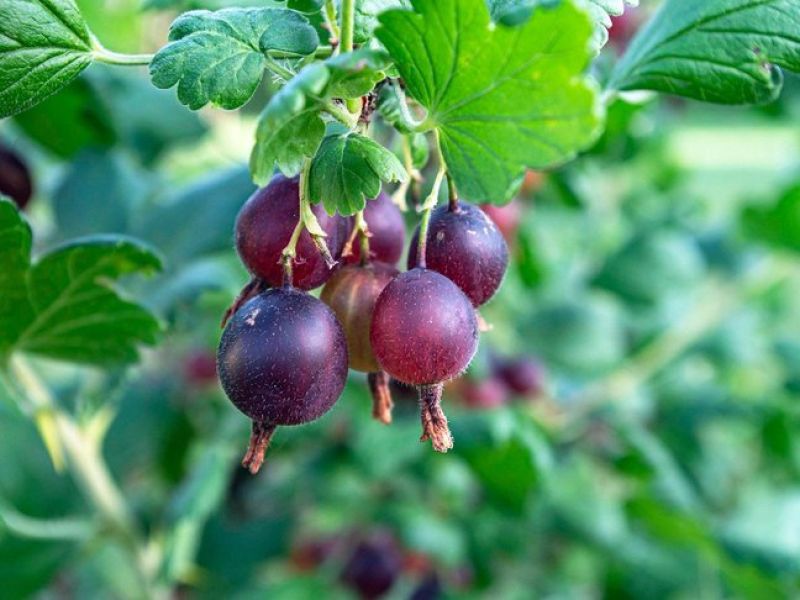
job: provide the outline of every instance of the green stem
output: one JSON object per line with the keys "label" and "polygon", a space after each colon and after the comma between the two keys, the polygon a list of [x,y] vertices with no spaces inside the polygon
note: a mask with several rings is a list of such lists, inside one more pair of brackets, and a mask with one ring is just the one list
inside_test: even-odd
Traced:
{"label": "green stem", "polygon": [[368,224],[365,218],[363,210],[356,213],[355,220],[355,227],[358,232],[360,247],[360,262],[362,266],[368,264],[370,260],[370,249]]}
{"label": "green stem", "polygon": [[[355,0],[342,0],[341,5],[341,39],[340,44],[343,53],[352,52],[354,47],[355,2]],[[354,98],[346,99],[346,104],[349,112],[354,113],[361,113],[361,99]]]}
{"label": "green stem", "polygon": [[458,207],[458,196],[456,187],[451,173],[447,171],[446,175],[447,179],[448,187],[449,211],[455,211]]}
{"label": "green stem", "polygon": [[331,0],[325,0],[323,16],[333,39],[337,44],[336,53],[338,53],[338,45],[340,38],[340,30],[338,24],[337,12],[335,3]]}
{"label": "green stem", "polygon": [[353,113],[348,110],[338,106],[338,105],[331,101],[327,101],[323,105],[325,111],[334,118],[344,124],[348,129],[352,129],[357,125],[358,121],[359,115]]}
{"label": "green stem", "polygon": [[440,139],[438,130],[434,130],[435,146],[438,162],[438,168],[431,191],[424,202],[421,208],[422,212],[420,221],[417,253],[418,265],[424,269],[426,266],[426,253],[428,232],[431,212],[438,202],[439,192],[443,181],[447,172],[446,164],[441,149]]}
{"label": "green stem", "polygon": [[155,55],[151,54],[127,54],[114,52],[105,48],[95,36],[91,34],[92,51],[93,59],[96,61],[121,66],[144,66],[149,65]]}
{"label": "green stem", "polygon": [[60,410],[49,391],[26,361],[20,357],[13,357],[10,367],[18,386],[24,392],[22,400],[29,402],[38,410],[46,408],[52,411],[60,444],[66,455],[68,465],[84,496],[93,505],[114,534],[122,547],[132,554],[132,562],[139,577],[143,596],[149,598],[157,595],[153,578],[155,569],[151,567],[149,558],[123,494],[113,481],[97,444],[69,415]]}

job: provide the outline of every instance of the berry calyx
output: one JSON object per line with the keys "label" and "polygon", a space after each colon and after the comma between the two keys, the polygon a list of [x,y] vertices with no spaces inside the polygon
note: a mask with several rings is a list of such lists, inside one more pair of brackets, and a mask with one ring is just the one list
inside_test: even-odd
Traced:
{"label": "berry calyx", "polygon": [[391,422],[392,403],[388,376],[382,372],[371,346],[370,337],[370,329],[375,303],[385,287],[399,272],[391,265],[376,262],[360,266],[348,265],[338,270],[324,287],[320,297],[334,312],[342,325],[346,336],[351,369],[368,373],[368,380],[373,399],[373,417],[386,424]]}
{"label": "berry calyx", "polygon": [[[274,177],[267,186],[256,191],[243,206],[238,215],[235,227],[235,238],[237,250],[242,261],[252,274],[272,286],[281,286],[284,278],[284,268],[281,262],[282,254],[290,240],[300,217],[299,200],[299,178],[285,178],[279,174]],[[327,281],[334,272],[330,267],[332,258],[323,256],[309,231],[303,231],[298,239],[293,260],[293,285],[302,290],[314,289]],[[345,226],[343,217],[328,215],[320,204],[311,208],[326,236],[325,241],[332,256],[340,255],[345,242]]]}
{"label": "berry calyx", "polygon": [[[491,298],[500,286],[508,264],[509,252],[505,240],[495,224],[480,208],[460,201],[456,201],[434,210],[431,216],[427,238],[425,263],[427,268],[440,273],[454,282],[467,296],[475,307],[481,306]],[[421,264],[418,258],[419,228],[414,234],[408,259],[409,269]]]}
{"label": "berry calyx", "polygon": [[[364,217],[370,234],[369,241],[370,255],[368,259],[392,265],[396,264],[402,255],[405,241],[405,222],[401,211],[386,193],[381,192],[377,198],[368,201],[364,210]],[[343,257],[346,264],[358,264],[362,262],[360,245],[357,241],[351,245],[349,254]]]}
{"label": "berry calyx", "polygon": [[475,312],[469,300],[454,283],[439,273],[428,269],[415,268],[398,276],[387,285],[376,302],[370,332],[371,345],[379,364],[388,374],[402,382],[418,387],[423,431],[422,440],[430,439],[435,450],[445,452],[453,446],[446,420],[440,406],[443,382],[457,376],[467,367],[477,348],[478,328]]}
{"label": "berry calyx", "polygon": [[249,300],[232,317],[224,330],[217,355],[217,363],[221,384],[232,403],[253,421],[252,438],[242,464],[254,474],[259,470],[270,439],[277,426],[302,424],[315,420],[328,411],[340,396],[346,382],[348,358],[344,333],[335,316],[325,304],[312,296],[290,287],[269,289]]}

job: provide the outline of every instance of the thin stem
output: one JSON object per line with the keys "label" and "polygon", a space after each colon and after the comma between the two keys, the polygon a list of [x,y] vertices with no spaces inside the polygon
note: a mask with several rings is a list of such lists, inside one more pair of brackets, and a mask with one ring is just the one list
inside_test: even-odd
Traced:
{"label": "thin stem", "polygon": [[282,78],[287,82],[295,76],[294,72],[284,67],[279,63],[274,60],[275,57],[270,53],[266,58],[265,64],[268,69]]}
{"label": "thin stem", "polygon": [[364,212],[363,210],[356,213],[355,220],[355,228],[358,232],[360,247],[360,262],[362,266],[368,264],[370,260],[370,249],[368,224],[364,216]]}
{"label": "thin stem", "polygon": [[146,597],[154,597],[153,573],[144,542],[140,537],[123,494],[113,481],[96,442],[82,430],[72,418],[58,408],[51,394],[30,366],[20,357],[14,357],[10,366],[17,384],[24,392],[23,399],[40,408],[46,407],[53,412],[60,443],[66,454],[68,465],[83,494],[95,507],[116,535],[121,546],[132,554],[143,592]]}
{"label": "thin stem", "polygon": [[[352,52],[354,47],[355,2],[355,0],[342,0],[341,5],[341,41],[340,41],[342,52]],[[353,112],[360,113],[362,100],[359,98],[351,98],[346,100],[346,104],[349,112]]]}
{"label": "thin stem", "polygon": [[323,104],[324,110],[331,116],[342,123],[349,129],[353,129],[358,123],[359,114],[338,106],[334,101],[328,101]]}
{"label": "thin stem", "polygon": [[449,209],[452,213],[458,209],[458,197],[457,190],[455,186],[454,180],[451,173],[448,170],[446,174],[448,186],[448,191]]}
{"label": "thin stem", "polygon": [[447,171],[446,164],[441,149],[438,130],[434,130],[435,144],[435,149],[437,153],[438,163],[438,168],[431,191],[421,207],[421,215],[419,231],[417,254],[417,262],[419,267],[426,268],[426,254],[428,233],[431,211],[436,205],[438,201],[439,192]]}
{"label": "thin stem", "polygon": [[105,48],[93,34],[91,37],[92,49],[92,56],[95,61],[122,66],[145,66],[150,64],[154,57],[154,54],[127,54],[114,52]]}
{"label": "thin stem", "polygon": [[336,48],[333,52],[338,53],[338,45],[340,38],[340,31],[338,21],[336,6],[333,0],[325,0],[323,15],[326,24],[330,30],[332,43],[336,42]]}
{"label": "thin stem", "polygon": [[[326,58],[332,56],[334,49],[332,45],[320,45],[316,50],[312,56],[318,58]],[[295,59],[299,57],[296,53],[278,50],[269,50],[268,55],[273,58],[280,59]]]}

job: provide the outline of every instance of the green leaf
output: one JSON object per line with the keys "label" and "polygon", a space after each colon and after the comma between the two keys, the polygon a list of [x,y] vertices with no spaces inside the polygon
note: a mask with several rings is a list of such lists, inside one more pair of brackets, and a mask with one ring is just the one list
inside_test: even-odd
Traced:
{"label": "green leaf", "polygon": [[130,362],[137,360],[136,345],[153,343],[160,328],[158,321],[145,309],[120,297],[111,282],[125,275],[150,272],[160,268],[159,258],[135,240],[113,236],[97,236],[74,241],[48,253],[31,265],[31,235],[29,227],[14,205],[5,200],[0,200],[0,256],[4,260],[0,283],[0,355],[6,355],[15,350],[31,352],[58,359],[91,364],[106,364]]}
{"label": "green leaf", "polygon": [[425,124],[438,129],[445,159],[461,194],[474,201],[505,203],[518,184],[526,166],[541,169],[568,160],[594,140],[600,122],[598,97],[593,85],[581,75],[590,58],[589,39],[593,28],[586,14],[567,1],[554,8],[537,8],[531,19],[519,27],[492,26],[487,8],[482,0],[414,0],[415,12],[391,11],[380,16],[381,25],[376,34],[392,56],[411,94],[428,112]]}
{"label": "green leaf", "polygon": [[357,43],[363,43],[367,42],[373,38],[375,29],[378,25],[378,18],[380,14],[388,10],[401,8],[406,9],[411,9],[411,0],[360,0],[356,2],[354,21],[354,41]]}
{"label": "green leaf", "polygon": [[342,54],[328,59],[324,62],[330,71],[331,76],[327,92],[328,96],[338,98],[358,98],[367,94],[374,88],[375,84],[385,78],[385,71],[390,65],[389,59],[385,52],[365,47],[352,52]]}
{"label": "green leaf", "polygon": [[800,253],[800,185],[790,189],[782,195],[778,202],[771,206],[763,207],[752,206],[745,209],[742,215],[742,223],[745,231],[750,237],[773,247]]}
{"label": "green leaf", "polygon": [[271,179],[275,165],[288,176],[293,176],[300,171],[304,159],[312,157],[317,150],[325,133],[325,125],[320,115],[321,106],[315,98],[323,93],[330,76],[328,69],[323,64],[315,63],[305,68],[287,83],[270,101],[260,116],[256,136],[256,143],[251,154],[250,165],[254,181],[260,185],[266,184]]}
{"label": "green leaf", "polygon": [[393,153],[376,142],[364,136],[354,133],[328,136],[322,143],[312,163],[309,178],[309,191],[311,202],[316,203],[322,201],[327,212],[331,214],[335,212],[345,216],[354,214],[365,207],[367,199],[377,197],[381,189],[381,182],[404,181],[407,175],[403,166]]}
{"label": "green leaf", "polygon": [[683,0],[667,0],[646,26],[636,36],[611,76],[609,87],[618,90],[646,89],[675,94],[703,101],[730,104],[757,104],[770,102],[779,95],[782,85],[782,75],[775,65],[796,71],[800,71],[800,36],[797,31],[797,24],[800,19],[800,4],[793,0],[707,0],[703,2],[687,2]]}
{"label": "green leaf", "polygon": [[376,108],[385,121],[393,126],[402,133],[411,133],[415,127],[415,123],[412,115],[410,114],[404,90],[397,82],[389,81],[379,89]]}
{"label": "green leaf", "polygon": [[88,29],[78,9],[72,0],[3,0],[0,4],[0,118],[8,117],[28,109],[65,86],[74,79],[92,62],[92,46]]}
{"label": "green leaf", "polygon": [[26,134],[40,145],[61,158],[71,158],[84,147],[104,148],[112,145],[117,139],[111,112],[87,76],[91,72],[86,72],[66,87],[34,107],[14,117],[14,121]]}
{"label": "green leaf", "polygon": [[273,50],[299,55],[311,54],[317,48],[319,41],[316,31],[304,16],[292,10],[272,8],[233,9],[212,12],[203,10],[186,13],[173,22],[169,35],[170,43],[157,53],[150,65],[151,79],[156,87],[167,88],[178,85],[178,99],[190,108],[196,110],[211,102],[225,109],[234,109],[243,105],[251,98],[262,78],[269,52]]}

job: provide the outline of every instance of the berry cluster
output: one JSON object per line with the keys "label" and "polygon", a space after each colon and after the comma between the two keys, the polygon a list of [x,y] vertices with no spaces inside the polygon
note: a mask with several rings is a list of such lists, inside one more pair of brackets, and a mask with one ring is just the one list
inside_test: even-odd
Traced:
{"label": "berry cluster", "polygon": [[[217,355],[221,384],[234,405],[253,421],[253,435],[243,464],[255,473],[260,467],[267,444],[276,427],[314,421],[330,409],[342,393],[349,368],[367,373],[373,400],[373,416],[384,423],[391,423],[390,377],[417,388],[420,405],[423,441],[430,439],[434,449],[443,453],[452,447],[452,439],[441,404],[443,384],[463,373],[477,350],[479,325],[476,309],[492,297],[502,281],[508,262],[508,249],[502,234],[483,210],[455,199],[434,211],[415,233],[408,256],[408,270],[400,273],[395,266],[403,251],[406,231],[402,213],[385,193],[368,203],[367,208],[354,219],[327,215],[320,205],[305,208],[314,215],[304,215],[298,179],[276,175],[267,186],[255,192],[241,210],[236,223],[235,239],[239,256],[253,278],[225,316],[225,328]],[[306,292],[325,284],[320,301]],[[305,217],[314,219],[314,228],[303,227]]]}

